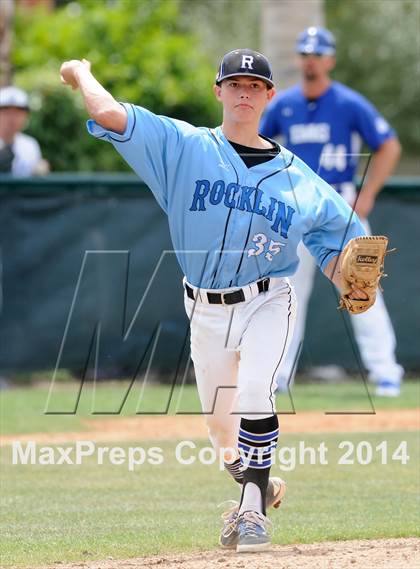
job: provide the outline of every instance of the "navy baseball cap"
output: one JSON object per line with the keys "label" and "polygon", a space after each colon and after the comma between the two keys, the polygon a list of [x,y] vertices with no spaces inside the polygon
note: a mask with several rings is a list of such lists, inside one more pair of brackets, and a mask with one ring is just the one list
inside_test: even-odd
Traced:
{"label": "navy baseball cap", "polygon": [[296,52],[303,54],[330,55],[334,55],[336,51],[336,42],[332,33],[327,29],[320,27],[310,27],[306,29],[298,36],[296,46]]}
{"label": "navy baseball cap", "polygon": [[225,54],[220,64],[215,83],[218,85],[225,79],[235,76],[251,76],[262,80],[271,87],[274,86],[272,70],[268,59],[260,53],[250,49],[237,49]]}

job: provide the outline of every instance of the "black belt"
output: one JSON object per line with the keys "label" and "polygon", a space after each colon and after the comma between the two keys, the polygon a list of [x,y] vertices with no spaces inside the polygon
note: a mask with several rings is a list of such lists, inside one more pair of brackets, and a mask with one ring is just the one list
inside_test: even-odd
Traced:
{"label": "black belt", "polygon": [[[231,305],[245,301],[245,296],[243,287],[233,292],[227,293],[218,293],[208,292],[206,293],[209,304],[222,304]],[[270,280],[269,276],[256,282],[258,290],[258,294],[269,291]],[[185,282],[185,287],[187,295],[190,299],[195,300],[194,290]]]}

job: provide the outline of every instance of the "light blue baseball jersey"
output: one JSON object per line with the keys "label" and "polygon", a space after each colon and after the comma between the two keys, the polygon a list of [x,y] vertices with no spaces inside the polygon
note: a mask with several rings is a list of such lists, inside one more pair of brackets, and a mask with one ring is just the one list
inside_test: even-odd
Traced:
{"label": "light blue baseball jersey", "polygon": [[340,192],[340,184],[352,182],[357,168],[362,140],[374,151],[385,141],[396,136],[395,132],[369,101],[357,92],[338,82],[333,82],[326,92],[316,100],[307,100],[300,85],[294,86],[276,95],[267,108],[260,125],[260,133],[271,138],[280,137],[283,145],[297,155],[325,180]]}
{"label": "light blue baseball jersey", "polygon": [[128,116],[126,131],[122,135],[105,129],[92,120],[88,120],[88,131],[94,136],[111,142],[132,168],[151,190],[159,204],[168,216],[171,236],[180,265],[187,279],[192,285],[204,288],[219,289],[246,285],[263,277],[279,277],[293,275],[299,262],[296,252],[297,245],[302,239],[322,270],[350,238],[365,234],[360,221],[340,196],[305,164],[288,150],[280,147],[280,153],[268,162],[248,168],[225,137],[221,129],[198,128],[181,121],[157,115],[141,107],[124,103]]}

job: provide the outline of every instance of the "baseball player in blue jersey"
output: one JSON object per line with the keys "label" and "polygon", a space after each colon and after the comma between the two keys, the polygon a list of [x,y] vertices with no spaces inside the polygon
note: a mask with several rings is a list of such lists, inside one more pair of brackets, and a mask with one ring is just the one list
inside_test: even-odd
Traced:
{"label": "baseball player in blue jersey", "polygon": [[[65,62],[61,68],[61,81],[81,90],[89,114],[88,129],[93,136],[110,142],[148,186],[167,215],[175,252],[184,273],[185,305],[191,328],[191,351],[202,408],[206,418],[211,442],[224,458],[229,472],[242,487],[240,503],[226,513],[220,540],[221,546],[236,547],[238,552],[263,550],[269,546],[266,507],[278,505],[285,491],[284,481],[269,475],[278,436],[278,421],[275,409],[275,378],[281,367],[291,339],[295,320],[295,297],[288,279],[298,266],[297,246],[302,239],[323,272],[340,287],[340,251],[351,238],[365,234],[360,221],[345,201],[293,153],[257,132],[263,110],[275,94],[270,65],[263,55],[247,48],[226,53],[219,68],[213,93],[223,106],[223,124],[215,129],[199,128],[178,120],[157,115],[142,107],[116,101],[95,79],[86,60]],[[366,292],[354,286],[351,298],[367,299]]]}
{"label": "baseball player in blue jersey", "polygon": [[[335,65],[335,40],[330,32],[322,28],[310,27],[298,37],[296,50],[299,55],[302,83],[277,94],[268,107],[260,125],[260,133],[281,140],[282,144],[302,159],[340,194],[358,213],[368,234],[370,230],[366,219],[374,204],[375,197],[394,168],[400,153],[400,147],[395,132],[373,106],[360,94],[340,83],[331,80],[329,74]],[[376,394],[382,396],[395,396],[399,394],[403,371],[395,357],[395,335],[381,293],[374,306],[364,314],[352,315],[351,320],[363,363],[369,374],[369,378],[377,384]],[[284,388],[292,381],[303,339],[307,307],[315,274],[315,265],[305,247],[301,245],[298,249],[300,263],[292,281],[297,297],[299,309],[293,340],[282,368],[278,384]],[[362,140],[374,151],[369,170],[369,175],[360,193],[356,194],[354,179],[359,160]]]}

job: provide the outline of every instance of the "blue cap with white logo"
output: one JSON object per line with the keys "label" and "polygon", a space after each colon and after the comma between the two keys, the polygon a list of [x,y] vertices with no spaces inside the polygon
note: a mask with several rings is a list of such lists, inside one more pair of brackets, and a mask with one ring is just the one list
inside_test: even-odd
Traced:
{"label": "blue cap with white logo", "polygon": [[321,27],[309,27],[302,32],[298,37],[296,47],[296,52],[303,54],[330,55],[334,55],[336,51],[336,44],[335,39],[332,33],[326,29]]}
{"label": "blue cap with white logo", "polygon": [[272,70],[268,59],[260,53],[250,49],[236,49],[224,55],[219,67],[216,79],[216,85],[220,85],[223,80],[235,76],[251,76],[260,79],[266,83],[270,88],[274,86]]}

